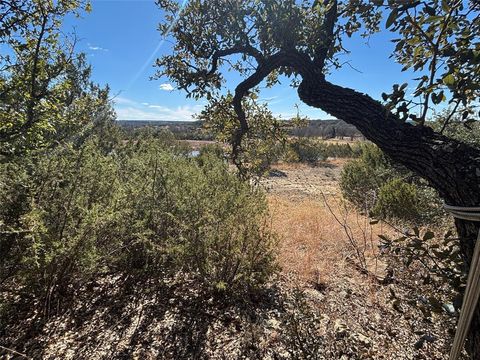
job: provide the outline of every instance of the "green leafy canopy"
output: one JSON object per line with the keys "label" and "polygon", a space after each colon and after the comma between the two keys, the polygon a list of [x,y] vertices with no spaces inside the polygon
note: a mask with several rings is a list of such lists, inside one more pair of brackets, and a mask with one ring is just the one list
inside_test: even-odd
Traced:
{"label": "green leafy canopy", "polygon": [[[386,107],[404,121],[410,119],[422,125],[433,109],[443,108],[450,104],[454,115],[462,114],[462,120],[472,118],[480,92],[480,44],[477,37],[480,32],[479,5],[477,1],[447,0],[411,1],[365,1],[353,0],[341,1],[249,0],[245,1],[227,0],[191,0],[184,9],[174,0],[157,0],[158,4],[166,13],[160,28],[164,35],[173,38],[173,52],[158,59],[156,64],[158,68],[157,77],[167,76],[191,97],[211,97],[218,94],[225,81],[224,73],[228,70],[236,70],[247,79],[256,74],[270,86],[277,82],[280,74],[293,78],[295,86],[300,83],[294,79],[301,74],[301,66],[288,66],[294,61],[285,56],[295,56],[314,63],[317,71],[327,75],[330,70],[343,66],[339,56],[349,51],[344,46],[344,38],[356,35],[367,37],[379,31],[389,31],[395,34],[395,48],[389,56],[413,74],[412,84],[395,84],[392,92],[382,94]],[[236,90],[243,95],[247,95],[245,89],[259,83],[245,80]],[[407,88],[413,88],[413,96],[407,93]]]}

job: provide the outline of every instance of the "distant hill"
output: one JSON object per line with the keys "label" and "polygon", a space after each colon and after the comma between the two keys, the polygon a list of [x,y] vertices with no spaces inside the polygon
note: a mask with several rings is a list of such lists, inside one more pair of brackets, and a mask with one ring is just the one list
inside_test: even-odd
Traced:
{"label": "distant hill", "polygon": [[[341,120],[308,120],[306,126],[290,130],[291,135],[302,137],[340,138],[363,138],[362,134],[353,126]],[[185,139],[200,139],[208,140],[211,136],[202,131],[202,121],[168,121],[146,120],[117,120],[118,124],[124,128],[130,130],[146,127],[151,127],[161,129],[167,129],[176,134],[178,138]]]}

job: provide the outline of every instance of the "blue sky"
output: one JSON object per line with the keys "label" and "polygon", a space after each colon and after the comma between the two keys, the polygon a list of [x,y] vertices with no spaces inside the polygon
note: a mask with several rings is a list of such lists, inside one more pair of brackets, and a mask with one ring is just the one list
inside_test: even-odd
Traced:
{"label": "blue sky", "polygon": [[[92,0],[92,12],[79,18],[69,18],[64,25],[66,31],[74,30],[80,40],[78,50],[86,52],[93,69],[93,81],[102,84],[109,84],[112,90],[118,119],[127,120],[193,120],[192,115],[200,111],[207,102],[203,100],[197,101],[186,98],[185,93],[174,88],[167,78],[153,81],[148,79],[156,72],[153,67],[154,59],[170,51],[171,43],[163,41],[157,27],[162,15],[161,11],[152,0]],[[391,35],[383,33],[371,37],[368,46],[363,39],[355,39],[347,42],[347,48],[353,52],[346,58],[357,71],[347,66],[329,76],[332,82],[364,92],[375,98],[380,98],[382,92],[390,90],[393,83],[402,83],[406,81],[406,74],[400,72],[401,67],[388,57],[393,46],[388,40]],[[332,118],[320,110],[309,107],[300,102],[294,89],[290,87],[287,80],[271,89],[262,89],[260,99],[266,100],[274,114],[287,118],[296,114],[297,104],[301,115],[316,119]],[[240,76],[229,73],[226,86],[232,90],[240,80]]]}

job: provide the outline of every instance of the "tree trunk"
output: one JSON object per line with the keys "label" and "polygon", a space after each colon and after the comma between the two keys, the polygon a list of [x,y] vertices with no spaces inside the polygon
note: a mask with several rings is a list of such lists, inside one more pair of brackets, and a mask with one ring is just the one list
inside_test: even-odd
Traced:
{"label": "tree trunk", "polygon": [[[378,102],[366,95],[353,90],[332,84],[325,80],[322,75],[304,78],[298,90],[299,97],[304,103],[322,110],[355,126],[366,138],[374,143],[393,159],[428,181],[448,204],[458,206],[480,206],[480,150],[434,132],[431,128],[411,125],[403,122],[387,110]],[[456,219],[456,225],[460,240],[460,247],[466,264],[465,271],[469,268],[480,224]],[[472,322],[466,347],[473,359],[480,359],[480,310],[477,304],[476,313]]]}

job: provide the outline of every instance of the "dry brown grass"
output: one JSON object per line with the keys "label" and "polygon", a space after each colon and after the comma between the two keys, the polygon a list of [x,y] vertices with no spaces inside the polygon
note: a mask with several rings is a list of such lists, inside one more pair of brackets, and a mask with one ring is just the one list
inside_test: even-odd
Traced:
{"label": "dry brown grass", "polygon": [[318,166],[313,166],[308,164],[297,162],[279,162],[272,165],[272,168],[283,171],[284,170],[305,170],[305,169],[325,166],[336,167],[342,167],[348,162],[353,159],[347,158],[334,158],[327,161],[319,162]]}
{"label": "dry brown grass", "polygon": [[371,273],[381,276],[382,266],[377,262],[378,244],[377,235],[385,232],[381,224],[370,225],[369,219],[346,207],[334,197],[314,199],[290,199],[281,195],[269,195],[269,201],[273,229],[280,236],[279,254],[278,259],[284,273],[293,274],[299,281],[312,283],[318,286],[325,286],[335,277],[345,273],[346,266],[353,263],[367,270]]}

